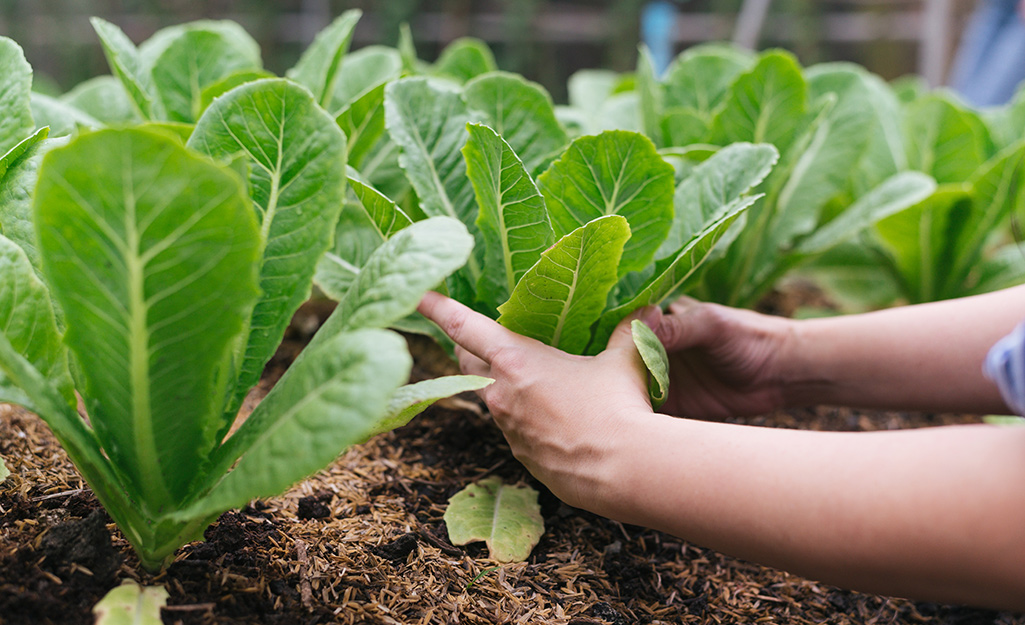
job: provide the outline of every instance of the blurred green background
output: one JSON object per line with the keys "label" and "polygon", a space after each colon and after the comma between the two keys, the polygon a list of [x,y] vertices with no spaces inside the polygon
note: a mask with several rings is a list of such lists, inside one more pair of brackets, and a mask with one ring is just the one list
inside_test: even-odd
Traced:
{"label": "blurred green background", "polygon": [[[641,13],[648,0],[571,1],[517,0],[386,0],[382,1],[290,0],[275,2],[253,0],[0,0],[0,33],[18,41],[37,74],[37,89],[46,92],[65,91],[84,79],[109,71],[87,17],[95,15],[116,23],[137,43],[164,26],[202,18],[231,19],[245,27],[262,45],[265,67],[279,74],[292,65],[317,32],[345,9],[359,8],[365,11],[354,36],[353,48],[374,43],[395,44],[401,23],[410,23],[420,58],[433,61],[443,46],[461,35],[482,38],[491,46],[502,69],[517,72],[546,86],[558,103],[564,101],[566,81],[573,72],[583,68],[605,68],[628,72],[635,66],[641,29]],[[915,2],[867,0],[848,1],[777,0],[769,3],[754,48],[780,46],[795,52],[803,64],[835,60],[852,60],[889,79],[909,73],[923,73],[932,84],[942,84],[959,33],[972,2],[965,0],[926,0]],[[672,43],[675,53],[701,41],[732,39],[737,33],[738,17],[744,7],[744,0],[672,2],[678,14],[672,24]]]}

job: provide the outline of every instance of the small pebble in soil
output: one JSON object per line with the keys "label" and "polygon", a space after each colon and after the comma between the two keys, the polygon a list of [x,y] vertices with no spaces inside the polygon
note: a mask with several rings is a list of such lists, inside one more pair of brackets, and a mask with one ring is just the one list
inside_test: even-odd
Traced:
{"label": "small pebble in soil", "polygon": [[603,602],[599,602],[594,605],[591,610],[592,615],[605,621],[613,625],[628,625],[627,620],[616,610],[610,604]]}
{"label": "small pebble in soil", "polygon": [[300,498],[298,502],[296,514],[298,518],[305,520],[326,518],[331,516],[330,508],[326,504],[322,496],[311,495]]}
{"label": "small pebble in soil", "polygon": [[407,533],[388,543],[372,548],[371,551],[377,555],[393,562],[399,562],[404,561],[416,546],[418,541],[418,536],[414,533]]}
{"label": "small pebble in soil", "polygon": [[114,549],[107,526],[108,518],[104,511],[98,509],[89,514],[86,518],[62,523],[54,527],[43,536],[39,549],[46,557],[50,567],[58,567],[74,563],[86,568],[98,579],[103,580],[112,579],[121,564],[121,555]]}

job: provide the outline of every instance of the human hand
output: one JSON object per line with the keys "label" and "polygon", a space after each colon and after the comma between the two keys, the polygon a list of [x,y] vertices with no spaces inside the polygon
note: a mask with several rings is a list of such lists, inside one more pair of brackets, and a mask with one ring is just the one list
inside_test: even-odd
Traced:
{"label": "human hand", "polygon": [[[507,329],[488,318],[445,296],[429,292],[419,305],[419,311],[434,322],[454,340],[460,365],[464,373],[490,377],[496,381],[479,392],[519,461],[566,503],[601,513],[610,502],[606,501],[620,476],[616,467],[625,441],[638,420],[654,416],[647,395],[647,372],[632,341],[629,323],[637,314],[619,324],[605,351],[593,357],[571,355]],[[643,310],[652,322],[659,317],[658,309]]]}
{"label": "human hand", "polygon": [[780,353],[787,348],[792,331],[792,321],[786,319],[694,300],[686,297],[674,302],[654,330],[667,349],[670,363],[670,382],[669,395],[661,411],[680,416],[713,419],[765,413],[785,405]]}

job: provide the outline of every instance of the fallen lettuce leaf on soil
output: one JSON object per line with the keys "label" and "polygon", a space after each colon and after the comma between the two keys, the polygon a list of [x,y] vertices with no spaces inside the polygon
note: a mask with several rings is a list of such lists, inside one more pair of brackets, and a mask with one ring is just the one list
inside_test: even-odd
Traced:
{"label": "fallen lettuce leaf on soil", "polygon": [[168,597],[168,591],[163,586],[141,586],[133,581],[127,581],[108,592],[93,608],[96,619],[96,625],[159,625],[163,622],[161,618],[161,610],[166,604]]}
{"label": "fallen lettuce leaf on soil", "polygon": [[465,488],[450,499],[444,518],[448,531],[450,542],[455,545],[463,545],[476,541],[486,541],[491,559],[504,563],[525,561],[544,532],[544,523],[537,500],[538,494],[533,488],[504,485],[499,477],[489,477]]}
{"label": "fallen lettuce leaf on soil", "polygon": [[0,457],[0,482],[4,481],[10,475],[10,471],[7,468],[2,457]]}

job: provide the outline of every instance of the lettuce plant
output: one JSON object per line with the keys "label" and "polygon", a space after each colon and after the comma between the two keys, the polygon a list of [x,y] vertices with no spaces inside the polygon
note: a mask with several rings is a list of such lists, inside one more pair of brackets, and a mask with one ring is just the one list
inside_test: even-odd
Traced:
{"label": "lettuce plant", "polygon": [[[460,220],[476,238],[477,246],[467,265],[446,281],[449,294],[519,332],[574,353],[593,353],[602,350],[615,324],[636,308],[661,302],[682,289],[729,226],[756,200],[746,192],[765,177],[778,156],[771,145],[738,144],[708,160],[678,187],[674,169],[657,152],[652,142],[639,133],[616,130],[569,139],[547,94],[540,87],[512,74],[490,71],[461,85],[423,77],[400,78],[385,87],[385,117],[388,134],[401,149],[399,162],[417,198],[416,214],[401,214],[402,224],[427,216],[447,216]],[[355,184],[363,210],[355,214],[399,215],[399,208],[384,195]],[[317,274],[326,284],[339,275],[344,285],[344,262],[336,261],[334,270]],[[383,224],[366,228],[370,247],[382,239]],[[661,263],[654,262],[657,251],[666,250]]]}
{"label": "lettuce plant", "polygon": [[[979,114],[943,92],[925,92],[904,104],[901,123],[908,166],[932,176],[940,183],[935,191],[909,209],[882,220],[862,235],[857,247],[847,246],[820,262],[815,275],[823,279],[849,306],[887,306],[894,301],[925,302],[981,293],[1020,283],[1025,274],[1025,265],[1019,245],[1021,234],[1013,231],[1011,226],[1025,217],[1025,138],[1020,127],[1014,130],[1015,119],[1021,119],[1021,100]],[[854,280],[843,267],[858,267]]]}
{"label": "lettuce plant", "polygon": [[695,47],[678,57],[662,79],[657,79],[643,50],[637,74],[638,112],[644,131],[664,150],[686,149],[699,156],[736,142],[772,143],[780,152],[780,163],[756,190],[762,195],[727,237],[728,244],[717,249],[689,291],[702,298],[735,305],[752,306],[789,271],[870,227],[877,221],[905,209],[927,197],[936,186],[927,174],[910,172],[899,127],[899,102],[884,82],[859,67],[847,64],[826,64],[803,69],[789,53],[774,50],[755,55],[719,45]]}
{"label": "lettuce plant", "polygon": [[[454,378],[430,388],[404,386],[411,363],[402,338],[383,329],[411,312],[424,292],[465,262],[473,242],[461,224],[451,219],[426,219],[393,236],[369,256],[337,308],[301,356],[250,416],[232,432],[238,408],[277,346],[295,309],[309,296],[315,265],[330,245],[345,191],[346,137],[310,91],[285,78],[244,82],[206,108],[184,146],[180,134],[160,125],[91,132],[47,148],[38,165],[30,219],[16,213],[24,205],[15,201],[0,213],[0,224],[31,223],[38,246],[31,254],[7,237],[0,238],[0,401],[19,403],[44,418],[148,569],[159,567],[185,542],[201,538],[203,529],[222,512],[257,497],[273,495],[332,461],[343,448],[397,423],[436,397],[481,386],[480,378]],[[75,390],[81,397],[87,421],[76,412]]]}
{"label": "lettuce plant", "polygon": [[893,280],[904,300],[915,302],[933,301],[988,291],[1018,282],[1024,275],[1019,250],[1009,236],[1007,225],[1012,214],[1025,215],[1025,192],[1022,188],[1022,177],[1025,172],[1025,143],[1020,129],[1018,139],[998,152],[989,128],[981,115],[942,93],[928,93],[905,105],[903,120],[910,167],[932,174],[940,184],[935,192],[910,210],[880,222],[865,240],[877,255],[881,267]]}
{"label": "lettuce plant", "polygon": [[[257,44],[243,28],[234,22],[202,20],[160,29],[137,47],[116,25],[94,17],[92,22],[117,83],[105,77],[75,90],[63,99],[67,104],[80,106],[82,112],[98,119],[110,115],[95,104],[97,100],[121,102],[117,92],[125,94],[137,120],[195,123],[215,98],[242,84],[274,76],[262,67],[261,53]],[[338,120],[346,131],[367,130],[361,125],[374,123],[362,115],[375,110],[370,101],[359,101],[386,81],[397,77],[402,67],[397,50],[374,46],[349,55],[353,31],[363,12],[353,9],[343,13],[317,35],[295,65],[286,72],[285,77],[309,89],[318,105],[336,117],[347,114],[347,118]],[[348,132],[352,144],[358,144],[358,132]]]}

